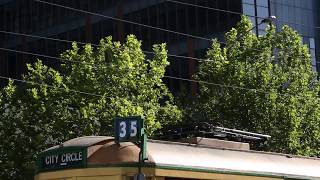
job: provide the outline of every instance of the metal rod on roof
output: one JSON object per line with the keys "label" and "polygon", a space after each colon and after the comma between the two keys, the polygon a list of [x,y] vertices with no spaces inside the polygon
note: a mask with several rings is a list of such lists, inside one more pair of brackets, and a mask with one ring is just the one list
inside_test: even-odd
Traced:
{"label": "metal rod on roof", "polygon": [[240,134],[256,137],[268,139],[272,137],[270,135],[266,135],[262,134],[249,132],[240,130],[232,129],[225,128],[221,127],[215,127],[215,130],[223,131],[228,132],[238,133]]}

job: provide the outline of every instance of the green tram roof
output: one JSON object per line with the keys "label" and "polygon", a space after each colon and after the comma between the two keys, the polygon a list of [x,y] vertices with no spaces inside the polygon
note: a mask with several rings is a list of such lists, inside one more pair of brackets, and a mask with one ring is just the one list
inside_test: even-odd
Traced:
{"label": "green tram roof", "polygon": [[[167,169],[183,170],[205,172],[220,173],[242,175],[301,179],[320,179],[320,159],[283,154],[257,151],[247,150],[238,150],[222,148],[214,148],[206,146],[194,144],[172,142],[153,140],[148,140],[147,145],[147,149],[148,159],[143,166]],[[113,137],[99,136],[86,136],[72,139],[58,146],[55,146],[44,151],[40,155],[40,157],[54,152],[64,151],[65,149],[80,148],[84,148],[86,157],[85,161],[85,165],[79,168],[101,167],[108,166],[137,166],[140,148],[131,142],[127,142],[116,144]],[[51,168],[44,171],[52,170]],[[60,169],[52,169],[56,171]]]}

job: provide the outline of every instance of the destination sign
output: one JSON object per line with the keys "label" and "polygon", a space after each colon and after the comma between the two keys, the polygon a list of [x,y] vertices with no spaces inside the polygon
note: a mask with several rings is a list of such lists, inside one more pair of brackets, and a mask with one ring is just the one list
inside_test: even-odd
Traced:
{"label": "destination sign", "polygon": [[72,168],[85,167],[87,157],[86,148],[66,147],[62,148],[60,148],[45,152],[40,155],[40,171],[43,170],[59,169],[68,168]]}

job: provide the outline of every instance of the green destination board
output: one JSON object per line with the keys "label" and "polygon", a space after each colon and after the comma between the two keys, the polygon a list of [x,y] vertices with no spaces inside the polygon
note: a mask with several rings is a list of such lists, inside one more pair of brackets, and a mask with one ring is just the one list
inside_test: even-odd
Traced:
{"label": "green destination board", "polygon": [[71,168],[77,168],[86,167],[87,153],[87,148],[81,147],[61,147],[63,148],[59,148],[51,150],[46,151],[40,154],[38,161],[39,170],[42,171]]}

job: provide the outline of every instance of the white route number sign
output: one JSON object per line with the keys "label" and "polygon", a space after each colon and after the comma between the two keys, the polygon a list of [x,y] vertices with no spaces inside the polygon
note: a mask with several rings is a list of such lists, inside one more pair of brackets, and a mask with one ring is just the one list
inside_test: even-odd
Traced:
{"label": "white route number sign", "polygon": [[125,118],[116,118],[115,121],[115,138],[117,142],[138,142],[140,138],[139,139],[141,128],[141,123],[142,121],[140,117],[129,117]]}

